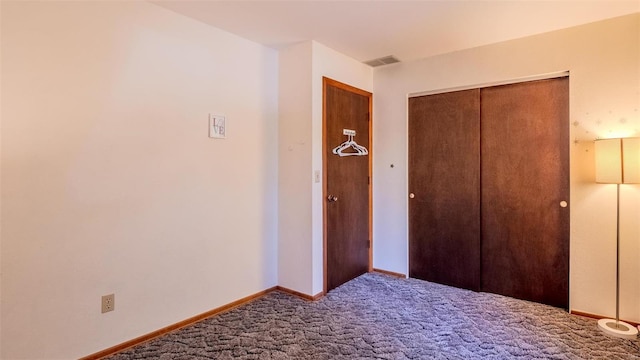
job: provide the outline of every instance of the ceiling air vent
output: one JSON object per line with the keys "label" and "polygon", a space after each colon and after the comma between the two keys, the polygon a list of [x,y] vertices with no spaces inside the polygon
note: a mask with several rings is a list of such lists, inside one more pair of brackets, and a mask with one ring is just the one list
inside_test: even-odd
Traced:
{"label": "ceiling air vent", "polygon": [[388,56],[387,56],[371,60],[364,62],[366,64],[370,66],[374,67],[391,64],[399,62],[399,60],[392,55]]}

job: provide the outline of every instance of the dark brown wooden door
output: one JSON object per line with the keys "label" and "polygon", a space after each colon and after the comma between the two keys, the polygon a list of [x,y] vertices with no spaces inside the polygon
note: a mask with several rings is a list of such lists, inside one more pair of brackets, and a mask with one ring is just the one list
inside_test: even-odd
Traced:
{"label": "dark brown wooden door", "polygon": [[409,98],[409,190],[411,194],[409,201],[409,272],[411,277],[478,291],[480,287],[480,98],[478,89]]}
{"label": "dark brown wooden door", "polygon": [[[370,141],[370,127],[371,93],[325,78],[324,83],[324,159],[325,189],[324,193],[325,205],[325,291],[328,291],[370,270],[370,158],[371,154]],[[355,142],[368,150],[370,154],[361,156],[339,156],[333,153],[333,149],[347,140],[347,136],[343,135],[343,129],[356,130]]]}
{"label": "dark brown wooden door", "polygon": [[482,171],[482,290],[564,308],[568,308],[569,230],[569,208],[560,206],[561,201],[569,201],[569,81],[567,77],[486,88],[481,90],[481,110],[482,128],[481,135]]}

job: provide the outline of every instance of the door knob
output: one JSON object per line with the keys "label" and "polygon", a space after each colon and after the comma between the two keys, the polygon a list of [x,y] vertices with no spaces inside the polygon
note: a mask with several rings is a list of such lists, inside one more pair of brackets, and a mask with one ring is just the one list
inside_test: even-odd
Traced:
{"label": "door knob", "polygon": [[565,208],[569,205],[568,204],[566,201],[561,201],[560,203],[560,207]]}
{"label": "door knob", "polygon": [[409,196],[409,198],[413,199],[414,197],[415,199],[415,194],[414,193],[410,193]]}
{"label": "door knob", "polygon": [[328,201],[331,202],[336,202],[338,199],[338,197],[333,195],[329,195],[327,198]]}

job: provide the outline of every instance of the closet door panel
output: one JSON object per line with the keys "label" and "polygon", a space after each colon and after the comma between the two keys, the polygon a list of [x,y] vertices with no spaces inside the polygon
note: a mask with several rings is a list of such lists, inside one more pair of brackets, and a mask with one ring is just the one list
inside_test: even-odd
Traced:
{"label": "closet door panel", "polygon": [[559,206],[562,201],[569,201],[569,100],[568,77],[486,88],[481,90],[481,100],[482,206],[481,210],[482,234],[482,290],[564,308],[568,307],[569,245],[569,208]]}
{"label": "closet door panel", "polygon": [[409,98],[409,192],[414,195],[409,200],[409,276],[448,285],[475,290],[479,290],[480,284],[480,115],[479,89],[474,89],[419,97]]}

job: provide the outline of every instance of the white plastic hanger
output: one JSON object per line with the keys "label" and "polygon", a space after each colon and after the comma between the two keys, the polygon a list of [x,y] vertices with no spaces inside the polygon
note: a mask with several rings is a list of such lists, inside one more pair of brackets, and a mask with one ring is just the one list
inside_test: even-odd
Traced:
{"label": "white plastic hanger", "polygon": [[[368,154],[368,150],[364,147],[356,143],[353,139],[356,134],[356,130],[343,129],[343,134],[348,136],[348,140],[344,142],[332,150],[333,153],[338,155],[342,157],[345,156],[362,156]],[[354,152],[343,152],[348,149],[356,150]]]}

